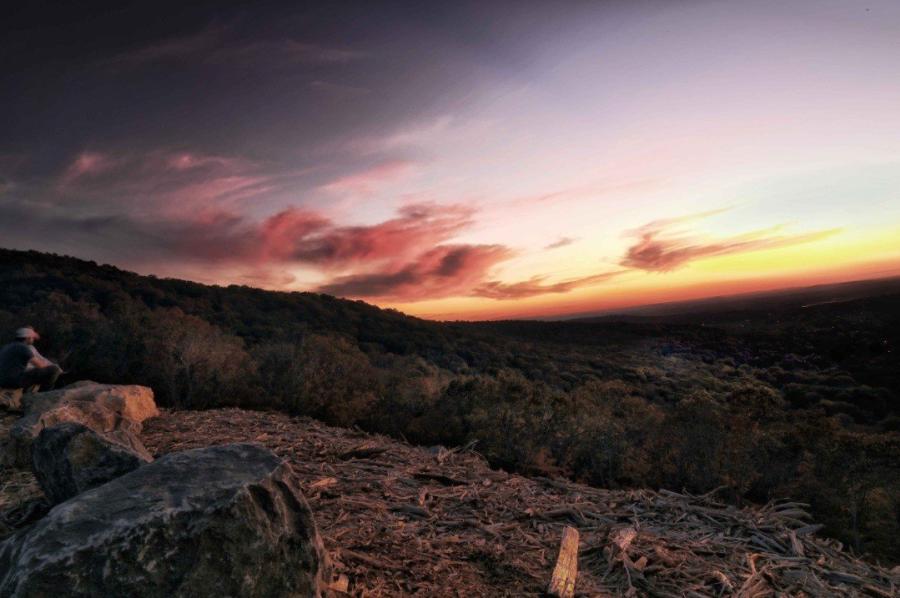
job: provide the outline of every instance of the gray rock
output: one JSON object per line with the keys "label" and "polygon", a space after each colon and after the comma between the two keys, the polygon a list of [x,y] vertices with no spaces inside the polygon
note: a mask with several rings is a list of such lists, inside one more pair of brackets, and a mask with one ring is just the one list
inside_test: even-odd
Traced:
{"label": "gray rock", "polygon": [[124,446],[80,424],[74,423],[65,423],[43,429],[32,444],[32,469],[40,485],[52,505],[63,502],[87,490],[101,485],[152,461],[152,457],[136,437],[130,447],[139,446],[139,450]]}
{"label": "gray rock", "polygon": [[49,514],[30,528],[22,530],[0,543],[0,596],[54,596],[65,590],[66,596],[127,596],[131,597],[224,596],[320,596],[325,589],[327,559],[309,507],[298,490],[298,483],[288,465],[259,445],[236,444],[170,454],[53,508]]}
{"label": "gray rock", "polygon": [[134,440],[138,438],[144,420],[159,414],[150,388],[133,385],[105,385],[86,381],[71,385],[59,390],[23,395],[23,406],[25,415],[12,426],[4,455],[4,464],[12,467],[27,468],[31,466],[31,445],[42,429],[61,423],[79,423],[139,453],[143,448],[142,444],[135,445]]}

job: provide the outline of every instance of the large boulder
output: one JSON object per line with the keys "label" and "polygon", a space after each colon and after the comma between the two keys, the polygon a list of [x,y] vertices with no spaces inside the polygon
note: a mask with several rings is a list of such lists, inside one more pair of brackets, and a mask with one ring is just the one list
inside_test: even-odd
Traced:
{"label": "large boulder", "polygon": [[141,446],[137,449],[120,445],[116,441],[77,423],[65,423],[43,429],[34,441],[32,447],[32,465],[34,474],[48,499],[53,505],[65,501],[87,490],[101,485],[152,461],[152,457],[137,438],[134,443]]}
{"label": "large boulder", "polygon": [[288,465],[260,445],[235,444],[170,454],[53,508],[42,520],[0,543],[0,596],[53,596],[64,587],[68,596],[119,596],[144,597],[197,596],[320,596],[325,587],[327,560],[311,512]]}
{"label": "large boulder", "polygon": [[79,382],[59,390],[23,395],[24,416],[14,424],[10,430],[4,458],[5,464],[25,469],[31,465],[31,445],[42,429],[62,423],[79,423],[137,452],[144,450],[138,439],[142,421],[159,414],[150,388],[136,385],[107,385],[90,382]]}

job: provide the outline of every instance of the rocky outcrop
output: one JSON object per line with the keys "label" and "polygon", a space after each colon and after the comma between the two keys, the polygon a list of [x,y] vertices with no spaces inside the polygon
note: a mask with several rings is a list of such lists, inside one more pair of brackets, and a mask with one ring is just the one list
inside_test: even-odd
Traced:
{"label": "rocky outcrop", "polygon": [[55,391],[29,394],[23,396],[24,416],[14,424],[10,431],[4,454],[4,462],[8,465],[23,468],[31,466],[31,446],[33,441],[43,429],[62,423],[78,423],[139,454],[146,451],[138,438],[143,420],[159,414],[150,388],[134,385],[107,385],[90,382],[80,382]]}
{"label": "rocky outcrop", "polygon": [[22,403],[23,389],[12,389],[0,388],[0,408],[7,411],[18,412],[22,410]]}
{"label": "rocky outcrop", "polygon": [[78,423],[66,423],[43,429],[34,441],[32,447],[32,463],[33,471],[41,487],[51,504],[57,504],[127,473],[152,460],[152,455],[141,445],[138,450],[120,445],[113,440]]}
{"label": "rocky outcrop", "polygon": [[173,453],[57,506],[43,519],[0,543],[0,596],[54,596],[62,587],[72,596],[319,596],[324,588],[326,557],[309,508],[288,465],[260,445],[237,444]]}

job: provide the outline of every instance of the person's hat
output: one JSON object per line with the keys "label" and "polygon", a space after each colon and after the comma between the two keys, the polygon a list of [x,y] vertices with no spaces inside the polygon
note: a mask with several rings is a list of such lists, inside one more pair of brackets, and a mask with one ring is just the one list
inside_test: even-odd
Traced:
{"label": "person's hat", "polygon": [[15,335],[17,339],[34,339],[36,340],[40,338],[39,334],[31,327],[24,327],[17,329]]}

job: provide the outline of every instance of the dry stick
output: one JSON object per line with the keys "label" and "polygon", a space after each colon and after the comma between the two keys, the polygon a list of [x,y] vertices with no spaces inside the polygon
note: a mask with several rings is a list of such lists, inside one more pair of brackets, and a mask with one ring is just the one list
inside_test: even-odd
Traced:
{"label": "dry stick", "polygon": [[390,447],[373,445],[373,443],[365,443],[350,450],[344,452],[339,455],[339,458],[344,460],[356,458],[363,458],[378,455],[387,451]]}
{"label": "dry stick", "polygon": [[563,533],[558,559],[549,584],[547,592],[550,596],[561,598],[573,598],[577,572],[577,563],[579,539],[579,532],[574,528],[566,526]]}

